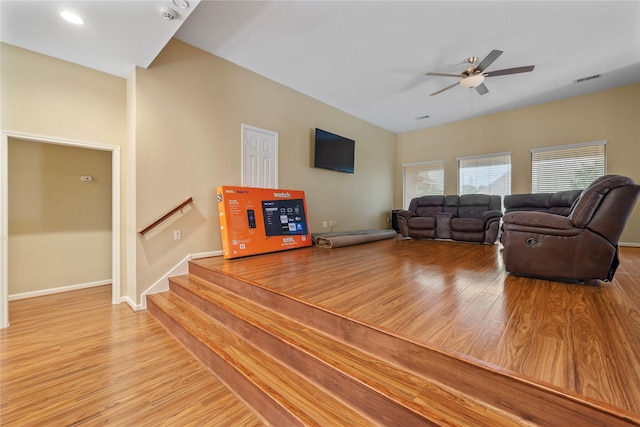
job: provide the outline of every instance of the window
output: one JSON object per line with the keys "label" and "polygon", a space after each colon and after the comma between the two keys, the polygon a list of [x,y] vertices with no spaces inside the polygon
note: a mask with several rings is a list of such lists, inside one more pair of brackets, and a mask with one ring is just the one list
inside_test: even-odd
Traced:
{"label": "window", "polygon": [[459,194],[479,194],[500,195],[504,201],[504,196],[511,193],[511,152],[486,155],[457,158],[458,162],[459,182]]}
{"label": "window", "polygon": [[413,198],[425,195],[444,195],[444,162],[441,160],[434,161],[409,164],[403,165],[403,177],[404,197],[403,204],[406,209]]}
{"label": "window", "polygon": [[595,179],[605,174],[606,155],[606,141],[597,141],[584,143],[535,149],[531,149],[532,175],[532,192],[552,192],[576,189],[584,189]]}

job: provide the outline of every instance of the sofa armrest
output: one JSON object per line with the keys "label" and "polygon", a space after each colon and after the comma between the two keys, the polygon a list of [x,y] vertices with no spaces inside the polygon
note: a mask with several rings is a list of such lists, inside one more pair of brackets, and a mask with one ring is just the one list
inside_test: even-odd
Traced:
{"label": "sofa armrest", "polygon": [[491,210],[483,212],[480,218],[481,219],[486,222],[488,220],[494,218],[500,218],[504,215],[503,214],[501,210]]}
{"label": "sofa armrest", "polygon": [[417,216],[417,213],[414,212],[409,210],[398,210],[396,213],[396,217],[399,218],[401,217],[407,220],[409,219]]}
{"label": "sofa armrest", "polygon": [[416,212],[409,210],[398,210],[396,213],[397,226],[402,236],[406,238],[409,237],[409,229],[408,225],[409,219],[413,218],[418,216]]}
{"label": "sofa armrest", "polygon": [[505,214],[503,220],[505,224],[510,224],[528,227],[534,227],[551,229],[564,230],[574,229],[575,227],[569,218],[562,216],[544,212],[530,211],[519,211]]}

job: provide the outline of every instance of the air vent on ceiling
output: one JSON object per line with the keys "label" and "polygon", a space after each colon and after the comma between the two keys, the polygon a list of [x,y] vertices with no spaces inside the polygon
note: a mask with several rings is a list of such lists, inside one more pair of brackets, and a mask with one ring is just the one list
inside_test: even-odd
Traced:
{"label": "air vent on ceiling", "polygon": [[600,74],[596,74],[591,76],[578,79],[573,82],[575,83],[579,83],[590,80],[598,78],[602,76]]}

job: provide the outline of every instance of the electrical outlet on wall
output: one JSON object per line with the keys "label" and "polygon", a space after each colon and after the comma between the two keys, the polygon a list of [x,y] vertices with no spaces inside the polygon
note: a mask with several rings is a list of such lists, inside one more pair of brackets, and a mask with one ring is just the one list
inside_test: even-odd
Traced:
{"label": "electrical outlet on wall", "polygon": [[181,238],[181,230],[174,230],[173,235],[174,240],[180,240]]}
{"label": "electrical outlet on wall", "polygon": [[328,226],[328,225],[327,221],[322,221],[322,226],[323,228],[327,228]]}

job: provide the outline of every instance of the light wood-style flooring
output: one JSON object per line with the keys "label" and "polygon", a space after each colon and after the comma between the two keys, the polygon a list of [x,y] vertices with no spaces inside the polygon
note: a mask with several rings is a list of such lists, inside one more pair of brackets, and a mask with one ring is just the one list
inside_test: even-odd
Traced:
{"label": "light wood-style flooring", "polygon": [[366,323],[376,325],[413,340],[436,346],[483,362],[640,414],[640,252],[640,248],[621,247],[621,264],[612,283],[600,282],[578,285],[515,276],[504,272],[500,245],[481,245],[444,241],[394,239],[337,249],[312,248],[225,261],[220,258],[197,260],[199,264],[218,269]]}
{"label": "light wood-style flooring", "polygon": [[[640,410],[640,248],[621,248],[621,264],[613,283],[574,285],[513,276],[504,272],[499,245],[487,246],[450,242],[393,239],[345,248],[329,249],[315,247],[226,261],[218,257],[196,261],[254,282],[407,337],[482,361],[486,364],[558,386],[636,413]],[[147,313],[134,313],[125,305],[111,305],[109,286],[10,302],[10,327],[0,331],[0,426],[85,425],[177,425],[250,426],[262,424]]]}
{"label": "light wood-style flooring", "polygon": [[146,312],[134,313],[126,304],[112,305],[110,285],[10,302],[10,326],[0,331],[0,426],[8,426],[203,426],[260,426],[265,425],[229,392],[213,375]]}

